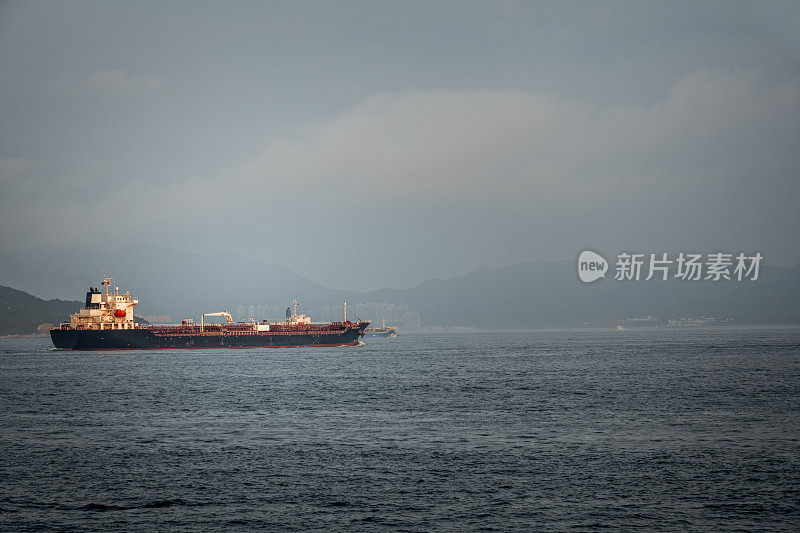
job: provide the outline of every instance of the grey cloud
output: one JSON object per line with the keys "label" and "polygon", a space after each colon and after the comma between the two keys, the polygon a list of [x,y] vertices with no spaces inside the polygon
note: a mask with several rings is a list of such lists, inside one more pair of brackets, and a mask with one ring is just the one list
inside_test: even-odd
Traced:
{"label": "grey cloud", "polygon": [[85,76],[77,76],[71,73],[63,76],[59,81],[73,91],[103,98],[119,98],[146,97],[163,93],[168,90],[170,84],[166,78],[151,74],[145,75],[134,75],[121,68],[112,69],[96,70]]}
{"label": "grey cloud", "polygon": [[7,255],[26,248],[92,247],[104,242],[153,242],[199,253],[226,250],[289,267],[331,287],[356,288],[409,285],[427,279],[530,259],[572,259],[578,249],[760,249],[772,263],[785,264],[800,260],[800,249],[787,228],[798,226],[800,112],[796,38],[790,30],[799,11],[792,4],[684,3],[446,3],[274,5],[244,2],[229,10],[195,4],[162,6],[74,4],[6,4],[0,36],[0,93],[5,98],[0,123],[0,251]]}

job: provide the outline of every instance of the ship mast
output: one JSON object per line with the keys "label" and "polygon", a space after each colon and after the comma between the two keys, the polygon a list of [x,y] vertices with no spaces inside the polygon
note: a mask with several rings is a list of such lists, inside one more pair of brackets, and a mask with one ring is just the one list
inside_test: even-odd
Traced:
{"label": "ship mast", "polygon": [[105,296],[109,296],[110,285],[112,280],[113,280],[113,277],[111,277],[107,276],[105,272],[103,272],[103,280],[100,284],[105,286]]}

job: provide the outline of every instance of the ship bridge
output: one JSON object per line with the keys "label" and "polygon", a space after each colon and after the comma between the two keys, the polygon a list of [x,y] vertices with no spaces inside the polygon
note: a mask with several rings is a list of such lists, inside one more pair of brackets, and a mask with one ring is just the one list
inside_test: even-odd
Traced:
{"label": "ship bridge", "polygon": [[112,277],[104,275],[101,285],[103,290],[91,287],[86,294],[85,306],[75,314],[70,315],[70,327],[77,329],[132,329],[138,326],[134,322],[133,309],[138,303],[138,299],[133,298],[129,291],[120,292],[118,287],[111,288]]}

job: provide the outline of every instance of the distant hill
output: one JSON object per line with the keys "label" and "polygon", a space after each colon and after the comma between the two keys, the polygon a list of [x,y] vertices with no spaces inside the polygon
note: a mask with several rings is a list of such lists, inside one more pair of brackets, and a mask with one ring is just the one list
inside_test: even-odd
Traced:
{"label": "distant hill", "polygon": [[[57,325],[68,320],[70,314],[74,313],[82,307],[83,303],[78,301],[50,300],[42,300],[23,291],[0,285],[0,336],[7,335],[26,335],[40,333],[39,326],[44,325]],[[139,323],[148,323],[143,318],[136,316],[135,320]]]}
{"label": "distant hill", "polygon": [[66,320],[70,313],[74,313],[82,306],[81,302],[75,301],[53,300],[42,300],[22,291],[0,285],[0,335],[29,334],[36,334],[38,325],[49,323],[58,324]]}
{"label": "distant hill", "polygon": [[[759,281],[690,282],[681,280],[621,282],[609,278],[586,286],[578,280],[573,261],[525,262],[499,268],[485,269],[449,279],[432,279],[414,287],[363,292],[334,290],[322,286],[278,265],[269,265],[228,253],[208,255],[186,253],[154,246],[65,253],[56,262],[50,254],[4,257],[0,264],[0,281],[45,297],[80,297],[89,287],[98,285],[102,271],[112,272],[121,289],[129,289],[140,301],[136,312],[141,315],[171,315],[174,320],[229,308],[234,314],[236,305],[258,304],[288,306],[295,297],[301,302],[301,310],[318,320],[320,307],[373,302],[407,304],[420,313],[423,326],[469,326],[485,329],[523,329],[549,327],[578,327],[587,323],[617,322],[630,318],[654,316],[660,319],[704,316],[741,324],[800,324],[800,264],[788,268],[763,265]],[[64,320],[70,311],[58,312],[55,321]]]}
{"label": "distant hill", "polygon": [[691,282],[682,280],[619,282],[609,278],[587,286],[577,279],[574,262],[568,261],[549,262],[527,262],[494,269],[485,269],[455,278],[430,280],[416,287],[400,290],[388,289],[364,294],[371,301],[401,301],[420,311],[424,324],[462,326],[496,329],[522,329],[548,327],[578,327],[585,323],[604,321],[621,321],[627,318],[654,316],[661,319],[706,316],[741,324],[800,324],[800,264],[787,268],[765,266],[758,281]]}
{"label": "distant hill", "polygon": [[47,254],[7,257],[0,261],[0,282],[32,292],[43,297],[71,297],[82,296],[88,288],[99,285],[103,271],[112,273],[115,284],[123,290],[130,290],[140,302],[136,309],[139,315],[170,315],[176,320],[186,317],[200,318],[200,313],[219,311],[230,306],[252,304],[279,304],[287,307],[295,297],[305,306],[325,305],[331,302],[343,303],[343,292],[326,288],[300,276],[285,267],[265,264],[229,253],[207,255],[186,253],[158,246],[116,248],[103,248],[90,252],[77,252],[60,254],[56,263]]}

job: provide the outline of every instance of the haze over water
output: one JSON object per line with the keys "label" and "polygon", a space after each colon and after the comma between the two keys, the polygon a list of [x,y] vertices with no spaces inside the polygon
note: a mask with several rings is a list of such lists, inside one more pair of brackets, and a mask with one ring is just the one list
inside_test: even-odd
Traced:
{"label": "haze over water", "polygon": [[674,329],[616,331],[588,330],[515,333],[404,335],[397,339],[371,339],[363,348],[122,352],[54,352],[48,339],[0,339],[0,529],[162,530],[275,528],[448,530],[457,528],[538,529],[552,530],[643,527],[652,530],[795,530],[800,509],[800,328]]}

